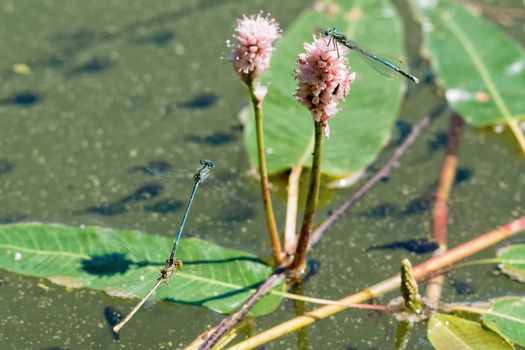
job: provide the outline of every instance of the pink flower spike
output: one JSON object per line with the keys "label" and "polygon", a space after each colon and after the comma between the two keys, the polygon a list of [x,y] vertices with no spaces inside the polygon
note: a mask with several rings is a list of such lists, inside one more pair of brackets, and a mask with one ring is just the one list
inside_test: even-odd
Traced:
{"label": "pink flower spike", "polygon": [[350,90],[351,83],[355,80],[356,76],[355,72],[350,73],[346,54],[349,50],[339,45],[338,52],[331,45],[327,45],[323,38],[314,38],[314,42],[310,44],[306,43],[304,45],[306,52],[298,54],[297,67],[294,73],[294,77],[299,83],[294,95],[295,99],[310,110],[315,121],[323,123],[323,131],[326,137],[329,137],[330,130],[327,122],[338,112],[337,104],[347,96]]}
{"label": "pink flower spike", "polygon": [[234,37],[237,42],[233,43],[227,40],[227,45],[231,50],[231,55],[230,60],[238,74],[246,81],[253,80],[264,70],[269,67],[270,57],[274,50],[273,43],[280,38],[282,32],[277,22],[268,14],[264,17],[262,12],[256,15],[247,16],[245,15],[240,19],[237,20]]}

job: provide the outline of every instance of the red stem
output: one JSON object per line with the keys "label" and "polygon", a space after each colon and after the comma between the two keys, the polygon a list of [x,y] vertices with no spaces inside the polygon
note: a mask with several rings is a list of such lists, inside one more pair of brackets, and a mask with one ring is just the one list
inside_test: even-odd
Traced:
{"label": "red stem", "polygon": [[[458,114],[453,113],[450,120],[447,148],[441,172],[433,210],[433,228],[432,233],[434,241],[438,244],[438,249],[433,253],[433,257],[441,256],[447,252],[447,241],[448,205],[450,194],[455,180],[457,169],[459,146],[464,124],[463,120]],[[445,275],[439,275],[429,279],[425,293],[428,300],[432,303],[437,304],[441,296],[445,279]]]}

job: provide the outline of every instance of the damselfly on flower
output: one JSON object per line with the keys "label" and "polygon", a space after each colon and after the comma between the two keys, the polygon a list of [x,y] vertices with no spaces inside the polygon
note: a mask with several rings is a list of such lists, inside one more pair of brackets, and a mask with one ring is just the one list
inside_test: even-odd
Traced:
{"label": "damselfly on flower", "polygon": [[419,79],[402,69],[401,67],[403,63],[399,60],[392,57],[384,58],[384,56],[377,54],[373,50],[366,48],[359,44],[351,40],[345,35],[337,31],[337,28],[332,28],[325,31],[325,36],[329,37],[328,46],[332,41],[336,51],[338,51],[337,44],[338,43],[358,53],[361,58],[374,69],[381,74],[387,77],[394,77],[397,75],[401,75],[415,83],[419,83]]}

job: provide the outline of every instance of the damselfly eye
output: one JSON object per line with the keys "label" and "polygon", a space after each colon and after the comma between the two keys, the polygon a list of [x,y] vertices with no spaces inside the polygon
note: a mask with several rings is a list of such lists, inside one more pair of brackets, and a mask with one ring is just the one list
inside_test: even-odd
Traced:
{"label": "damselfly eye", "polygon": [[199,164],[206,166],[210,168],[214,168],[215,167],[215,163],[211,161],[205,160],[200,160]]}
{"label": "damselfly eye", "polygon": [[332,35],[332,34],[337,32],[337,30],[335,27],[333,28],[328,29],[324,32],[325,36],[329,36]]}

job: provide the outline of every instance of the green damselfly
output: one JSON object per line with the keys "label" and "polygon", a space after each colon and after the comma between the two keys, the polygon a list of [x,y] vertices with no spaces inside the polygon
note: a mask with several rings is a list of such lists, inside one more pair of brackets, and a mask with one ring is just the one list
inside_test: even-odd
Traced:
{"label": "green damselfly", "polygon": [[[404,71],[400,66],[402,62],[394,58],[389,57],[388,59],[384,58],[380,55],[375,53],[371,50],[362,46],[347,38],[347,36],[337,31],[336,27],[324,31],[325,36],[329,37],[328,46],[333,41],[335,50],[339,52],[337,48],[337,43],[338,43],[358,53],[361,58],[374,69],[381,74],[388,77],[394,77],[398,74],[401,75],[415,83],[419,83],[419,79],[413,75]],[[392,63],[397,61],[397,64]]]}

